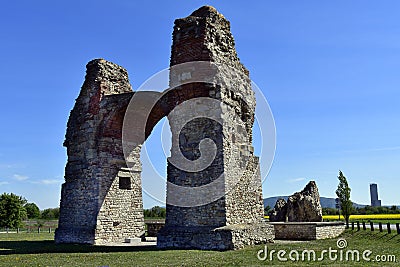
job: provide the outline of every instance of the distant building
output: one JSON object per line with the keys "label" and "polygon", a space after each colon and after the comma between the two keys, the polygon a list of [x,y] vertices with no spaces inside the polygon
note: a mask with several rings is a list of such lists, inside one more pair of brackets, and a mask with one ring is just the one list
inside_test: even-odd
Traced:
{"label": "distant building", "polygon": [[373,183],[371,183],[370,186],[371,205],[373,207],[380,207],[381,205],[381,200],[378,199],[378,195],[377,184]]}

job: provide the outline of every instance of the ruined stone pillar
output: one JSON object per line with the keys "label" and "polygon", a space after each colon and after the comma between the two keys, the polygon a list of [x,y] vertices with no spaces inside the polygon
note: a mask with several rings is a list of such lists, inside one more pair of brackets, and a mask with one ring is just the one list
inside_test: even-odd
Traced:
{"label": "ruined stone pillar", "polygon": [[[252,127],[254,122],[255,104],[255,96],[252,90],[248,70],[240,63],[235,50],[234,40],[230,32],[230,23],[212,7],[206,6],[197,10],[187,17],[175,20],[171,58],[170,91],[178,104],[168,115],[172,136],[171,156],[168,160],[167,177],[167,215],[165,227],[159,232],[157,244],[160,248],[174,247],[179,248],[214,249],[222,250],[239,248],[247,244],[254,244],[273,240],[273,227],[263,222],[263,204],[260,172],[257,157],[253,154],[252,139]],[[204,62],[210,62],[210,70],[204,70]],[[207,97],[191,97],[191,93],[205,96]],[[207,162],[206,166],[199,166]]]}
{"label": "ruined stone pillar", "polygon": [[141,235],[144,230],[142,195],[140,174],[141,168],[139,155],[141,146],[134,148],[136,163],[127,169],[122,147],[122,126],[126,108],[133,94],[126,69],[102,59],[97,59],[88,63],[86,77],[84,83],[68,121],[66,137],[64,145],[67,149],[68,160],[65,170],[65,182],[62,186],[59,224],[55,234],[55,242],[60,243],[77,243],[100,244],[112,242],[123,242],[125,238]]}

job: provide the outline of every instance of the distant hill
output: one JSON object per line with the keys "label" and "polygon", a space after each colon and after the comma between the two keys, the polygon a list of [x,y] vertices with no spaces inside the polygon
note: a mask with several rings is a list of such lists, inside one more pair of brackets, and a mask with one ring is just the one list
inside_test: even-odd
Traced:
{"label": "distant hill", "polygon": [[[320,197],[320,200],[322,208],[335,208],[335,198],[332,198]],[[264,207],[269,206],[272,208],[275,206],[276,201],[280,198],[282,198],[286,200],[287,201],[288,196],[276,196],[274,197],[265,198],[264,201]],[[354,207],[356,207],[361,208],[367,206],[361,204],[353,203]]]}

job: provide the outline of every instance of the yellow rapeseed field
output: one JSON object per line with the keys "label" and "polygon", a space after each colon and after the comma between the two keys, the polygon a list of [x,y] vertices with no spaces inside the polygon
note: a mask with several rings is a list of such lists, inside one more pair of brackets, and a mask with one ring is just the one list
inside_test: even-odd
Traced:
{"label": "yellow rapeseed field", "polygon": [[[351,215],[350,218],[352,220],[367,220],[376,219],[374,220],[381,219],[386,219],[388,220],[393,219],[397,220],[396,219],[400,220],[400,214],[373,214],[371,215]],[[323,219],[326,220],[337,220],[339,216],[337,215],[323,215]],[[269,219],[269,216],[263,216],[267,219]],[[344,219],[342,215],[339,217],[343,220]]]}
{"label": "yellow rapeseed field", "polygon": [[[376,219],[399,219],[400,221],[400,214],[372,214],[370,215],[351,215],[350,218],[352,220],[363,220]],[[323,215],[323,219],[334,220],[334,219],[338,219],[339,216],[337,215]],[[343,219],[343,216],[341,216],[341,219]]]}

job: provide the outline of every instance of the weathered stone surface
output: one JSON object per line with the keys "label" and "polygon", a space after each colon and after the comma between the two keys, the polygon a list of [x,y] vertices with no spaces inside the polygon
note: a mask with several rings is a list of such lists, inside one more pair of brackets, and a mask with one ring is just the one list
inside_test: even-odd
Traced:
{"label": "weathered stone surface", "polygon": [[147,227],[147,237],[157,237],[157,235],[161,228],[163,228],[165,225],[165,220],[150,220],[152,221],[147,220],[145,223]]}
{"label": "weathered stone surface", "polygon": [[[273,231],[262,230],[254,225],[263,225],[268,228],[263,221],[263,208],[261,182],[257,157],[253,155],[252,138],[252,127],[254,122],[255,100],[247,70],[240,62],[237,56],[229,22],[212,7],[205,6],[197,10],[187,17],[175,20],[171,58],[171,66],[193,61],[211,61],[221,66],[213,84],[184,84],[175,88],[181,90],[187,88],[197,91],[208,91],[208,97],[218,101],[218,106],[208,108],[213,115],[221,119],[221,123],[209,119],[211,115],[191,121],[186,127],[180,128],[185,122],[181,115],[173,112],[168,115],[172,134],[172,144],[171,157],[168,161],[168,170],[167,200],[175,198],[185,200],[193,198],[194,200],[211,199],[208,191],[197,193],[177,194],[170,184],[197,188],[215,182],[215,186],[221,186],[222,196],[206,204],[187,207],[167,204],[166,226],[158,233],[158,247],[163,248],[173,247],[207,249],[227,249],[238,248],[245,244],[253,244],[258,240],[273,240]],[[187,159],[196,159],[200,154],[198,149],[193,149],[193,143],[197,146],[205,138],[209,138],[216,144],[216,155],[212,165],[199,172],[184,171],[170,163],[174,157],[182,151]],[[235,228],[225,228],[221,233],[218,228],[246,224],[249,230],[254,226],[252,234],[239,234]],[[194,77],[193,70],[187,69],[187,77]],[[207,101],[198,100],[202,107],[207,107]],[[173,75],[169,85],[173,87],[176,83]],[[185,109],[189,112],[196,109],[195,105]],[[222,174],[222,183],[217,183]]]}
{"label": "weathered stone surface", "polygon": [[322,222],[322,210],[320,202],[320,198],[317,186],[315,181],[310,181],[306,186],[301,192],[297,192],[291,196],[289,196],[286,205],[283,199],[279,199],[277,202],[273,210],[270,214],[270,222],[283,222],[287,220],[289,222]]}
{"label": "weathered stone surface", "polygon": [[270,224],[274,226],[275,238],[279,240],[314,240],[321,239],[334,238],[342,234],[345,229],[345,226],[343,222],[274,222]]}
{"label": "weathered stone surface", "polygon": [[[263,222],[263,204],[259,160],[253,153],[252,137],[255,109],[255,96],[252,90],[248,72],[238,59],[230,29],[230,23],[212,7],[205,6],[186,17],[175,21],[171,58],[170,89],[163,92],[132,92],[126,70],[115,64],[99,58],[88,63],[86,78],[69,118],[64,145],[67,149],[68,160],[65,171],[65,182],[62,186],[59,226],[55,235],[56,243],[75,243],[108,244],[138,238],[143,234],[144,227],[142,197],[140,151],[143,143],[159,120],[167,116],[171,127],[172,139],[171,155],[167,164],[167,215],[165,225],[158,233],[158,246],[162,248],[236,249],[247,245],[274,240],[273,227]],[[182,154],[186,161],[193,162],[205,155],[200,150],[205,139],[214,144],[215,154],[208,167],[195,171],[177,166],[176,159]],[[209,68],[183,66],[179,64],[202,60]],[[124,130],[126,118],[133,115],[133,123],[127,134]],[[194,78],[205,76],[208,80],[200,82]],[[187,106],[183,112],[176,112],[177,107]],[[209,190],[198,191],[208,185],[212,185]],[[184,194],[176,191],[177,187],[184,189]],[[128,145],[127,162],[124,156]],[[135,99],[137,105],[129,105]],[[181,83],[192,79],[192,83]]]}
{"label": "weathered stone surface", "polygon": [[320,202],[320,198],[317,186],[314,181],[310,181],[306,186],[301,192],[297,192],[293,195],[288,198],[287,205],[287,216],[289,222],[322,222],[322,210]]}
{"label": "weathered stone surface", "polygon": [[266,223],[258,223],[254,224],[238,224],[219,227],[217,228],[205,226],[191,227],[171,227],[167,229],[173,231],[174,235],[169,234],[164,230],[159,233],[158,238],[162,238],[163,242],[158,244],[158,248],[180,248],[193,249],[216,250],[240,249],[247,245],[254,245],[273,242],[275,237],[274,226]]}
{"label": "weathered stone surface", "polygon": [[279,199],[278,199],[272,211],[270,211],[269,216],[269,220],[272,222],[282,222],[286,221],[287,208],[286,204],[287,204],[285,200],[281,198]]}
{"label": "weathered stone surface", "polygon": [[[66,137],[64,144],[67,148],[68,161],[65,170],[65,182],[62,186],[62,194],[60,206],[60,216],[58,228],[55,234],[55,242],[60,243],[78,243],[101,244],[112,242],[123,242],[125,237],[134,237],[140,235],[144,230],[143,212],[140,170],[129,171],[126,166],[122,150],[122,124],[126,107],[133,94],[126,69],[103,59],[97,59],[88,63],[86,78],[68,121]],[[139,146],[136,152],[140,152]]]}

